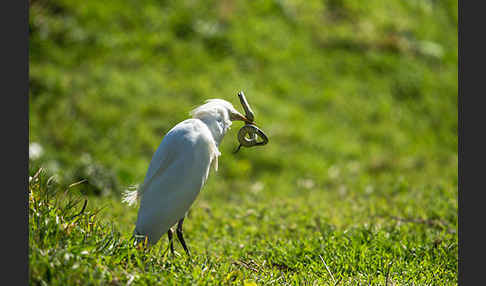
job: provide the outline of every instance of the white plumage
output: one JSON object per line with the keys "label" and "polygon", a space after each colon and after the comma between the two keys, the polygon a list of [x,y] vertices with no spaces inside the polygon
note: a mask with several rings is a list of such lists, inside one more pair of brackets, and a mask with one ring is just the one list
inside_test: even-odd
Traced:
{"label": "white plumage", "polygon": [[[188,253],[182,237],[182,220],[196,198],[208,177],[212,164],[217,172],[219,151],[218,147],[231,124],[233,120],[248,121],[229,102],[219,99],[212,99],[190,112],[193,118],[182,121],[171,129],[164,137],[152,158],[143,183],[137,190],[125,192],[124,201],[131,205],[140,199],[140,205],[134,234],[147,237],[149,245],[155,244],[165,232],[171,232],[170,228],[179,221],[181,231],[179,239]],[[169,240],[173,236],[169,233]]]}

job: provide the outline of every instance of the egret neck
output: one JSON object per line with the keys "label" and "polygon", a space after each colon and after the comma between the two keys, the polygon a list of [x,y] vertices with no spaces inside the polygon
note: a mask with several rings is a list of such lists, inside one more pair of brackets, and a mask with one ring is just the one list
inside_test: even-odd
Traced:
{"label": "egret neck", "polygon": [[211,132],[212,135],[217,147],[219,147],[220,144],[225,134],[226,134],[230,127],[232,123],[230,120],[216,120],[215,117],[208,114],[209,115],[204,115],[196,118],[204,122]]}

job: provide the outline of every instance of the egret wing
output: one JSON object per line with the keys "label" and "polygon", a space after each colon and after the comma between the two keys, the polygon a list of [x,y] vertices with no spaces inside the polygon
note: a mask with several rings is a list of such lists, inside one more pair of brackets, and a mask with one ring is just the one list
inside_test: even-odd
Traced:
{"label": "egret wing", "polygon": [[184,144],[183,145],[184,138],[181,134],[181,127],[179,123],[167,133],[164,137],[162,141],[155,152],[152,158],[149,166],[143,183],[140,187],[138,191],[140,196],[142,195],[146,187],[149,185],[155,174],[163,172],[173,163],[174,159],[178,157],[181,152],[181,148]]}

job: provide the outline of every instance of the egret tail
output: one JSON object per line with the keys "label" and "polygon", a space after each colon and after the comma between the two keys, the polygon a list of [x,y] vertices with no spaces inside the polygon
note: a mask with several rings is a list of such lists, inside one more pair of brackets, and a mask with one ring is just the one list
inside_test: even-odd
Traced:
{"label": "egret tail", "polygon": [[139,196],[138,194],[138,190],[137,186],[133,186],[131,187],[123,193],[123,197],[122,202],[126,203],[130,206],[134,205],[136,202]]}

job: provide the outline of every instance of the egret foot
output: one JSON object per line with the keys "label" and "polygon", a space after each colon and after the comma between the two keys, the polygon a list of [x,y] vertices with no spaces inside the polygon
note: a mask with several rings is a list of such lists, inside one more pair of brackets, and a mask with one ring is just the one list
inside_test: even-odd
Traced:
{"label": "egret foot", "polygon": [[190,253],[187,247],[183,237],[183,233],[182,229],[184,218],[182,218],[178,223],[177,229],[176,230],[177,236],[187,255],[190,256]]}

